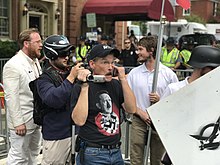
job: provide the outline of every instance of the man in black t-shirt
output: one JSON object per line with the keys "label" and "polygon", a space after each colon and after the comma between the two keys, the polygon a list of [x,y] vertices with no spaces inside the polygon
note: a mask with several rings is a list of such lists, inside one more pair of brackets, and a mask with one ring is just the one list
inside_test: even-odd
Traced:
{"label": "man in black t-shirt", "polygon": [[[123,106],[128,113],[136,113],[136,103],[134,95],[129,86],[126,79],[124,68],[120,67],[114,66],[114,58],[119,55],[119,51],[108,46],[100,44],[92,48],[88,55],[87,60],[94,76],[99,75],[103,75],[105,82],[97,83],[86,80],[91,71],[85,70],[78,75],[78,79],[81,83],[75,85],[71,96],[72,118],[75,123],[80,126],[78,138],[76,146],[80,146],[76,161],[77,165],[85,164],[88,165],[111,164],[124,165],[120,149],[120,140],[121,136],[120,127],[120,111]],[[116,69],[118,73],[118,80],[112,78],[113,69]]]}

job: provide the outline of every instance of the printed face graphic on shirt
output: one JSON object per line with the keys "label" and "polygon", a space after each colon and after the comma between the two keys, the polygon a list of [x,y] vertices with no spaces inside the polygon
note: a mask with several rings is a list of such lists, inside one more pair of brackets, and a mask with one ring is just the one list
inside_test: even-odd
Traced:
{"label": "printed face graphic on shirt", "polygon": [[99,102],[99,106],[100,108],[104,114],[110,114],[112,111],[112,101],[110,97],[107,93],[104,93],[100,95],[99,98],[100,98]]}
{"label": "printed face graphic on shirt", "polygon": [[107,92],[105,92],[98,95],[98,101],[96,104],[97,108],[101,110],[98,115],[97,115],[95,119],[96,125],[97,125],[100,132],[105,135],[110,136],[119,133],[119,111],[117,107],[116,107],[114,103],[112,103],[112,99],[111,98]]}

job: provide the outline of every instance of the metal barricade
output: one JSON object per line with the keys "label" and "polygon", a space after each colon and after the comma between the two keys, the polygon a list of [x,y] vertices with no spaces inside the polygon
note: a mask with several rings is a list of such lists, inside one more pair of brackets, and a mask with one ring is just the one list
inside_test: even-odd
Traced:
{"label": "metal barricade", "polygon": [[4,88],[2,84],[0,82],[0,102],[1,100],[0,109],[0,157],[2,157],[6,156],[9,150],[9,139],[7,123],[6,116],[7,111],[6,108],[4,96]]}
{"label": "metal barricade", "polygon": [[0,58],[0,82],[3,82],[1,81],[2,79],[2,73],[4,64],[10,59],[8,58]]}
{"label": "metal barricade", "polygon": [[185,79],[186,77],[190,76],[193,71],[193,69],[183,69],[185,70],[180,69],[177,69],[173,71],[175,72],[177,76],[180,81]]}
{"label": "metal barricade", "polygon": [[[194,69],[174,69],[176,70],[172,70],[176,73],[177,76],[180,81],[191,75],[191,74],[193,70]],[[127,74],[134,68],[136,67],[131,67],[127,66],[129,67],[124,67],[125,69],[126,74]]]}
{"label": "metal barricade", "polygon": [[132,122],[132,115],[128,114],[129,113],[124,113],[125,120],[124,127],[124,132],[125,130],[124,134],[125,138],[123,142],[124,142],[124,161],[125,165],[129,165],[130,163],[130,126]]}

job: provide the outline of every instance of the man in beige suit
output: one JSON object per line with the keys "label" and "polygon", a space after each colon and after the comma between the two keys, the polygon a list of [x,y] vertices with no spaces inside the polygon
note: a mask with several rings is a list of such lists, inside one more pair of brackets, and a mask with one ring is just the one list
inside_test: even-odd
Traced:
{"label": "man in beige suit", "polygon": [[35,29],[27,29],[20,33],[19,38],[19,44],[20,48],[19,52],[10,59],[5,65],[3,69],[3,79],[7,109],[8,128],[10,129],[10,139],[11,147],[8,154],[7,161],[7,165],[36,165],[37,163],[36,159],[40,151],[41,137],[40,127],[33,123],[33,96],[30,90],[29,86],[29,82],[35,79],[40,75],[42,71],[37,58],[39,58],[41,54],[42,44],[41,38],[38,31]]}

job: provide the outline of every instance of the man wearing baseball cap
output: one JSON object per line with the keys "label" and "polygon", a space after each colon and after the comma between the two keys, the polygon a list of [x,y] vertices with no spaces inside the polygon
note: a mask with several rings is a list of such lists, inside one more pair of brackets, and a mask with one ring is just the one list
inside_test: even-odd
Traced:
{"label": "man wearing baseball cap", "polygon": [[[89,71],[80,72],[77,78],[82,82],[75,85],[71,97],[72,118],[75,123],[80,126],[79,134],[76,143],[78,154],[76,159],[77,165],[85,164],[88,165],[110,164],[114,165],[119,164],[124,164],[121,153],[120,147],[121,141],[120,143],[121,134],[120,130],[121,119],[120,112],[123,106],[128,113],[136,113],[136,103],[134,95],[128,84],[125,75],[124,67],[118,67],[114,65],[114,59],[119,55],[119,51],[108,46],[99,44],[92,48],[87,57],[87,61],[92,72],[93,76],[104,76],[104,82],[98,82],[87,81],[87,78],[90,73]],[[113,69],[116,69],[118,73],[118,80],[112,78]],[[108,115],[103,111],[104,107],[110,109],[110,114]],[[103,99],[102,95],[106,95],[105,99]]]}
{"label": "man wearing baseball cap", "polygon": [[87,60],[88,62],[93,59],[97,57],[104,57],[108,55],[108,54],[112,54],[113,56],[117,58],[120,54],[119,50],[118,49],[114,49],[107,45],[100,44],[96,46],[92,49],[91,50],[88,55],[87,58]]}

